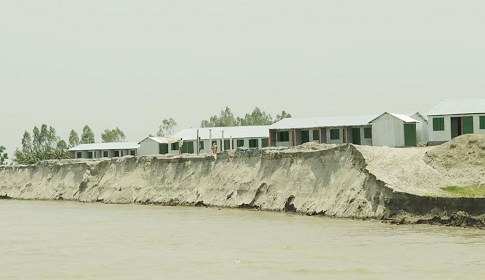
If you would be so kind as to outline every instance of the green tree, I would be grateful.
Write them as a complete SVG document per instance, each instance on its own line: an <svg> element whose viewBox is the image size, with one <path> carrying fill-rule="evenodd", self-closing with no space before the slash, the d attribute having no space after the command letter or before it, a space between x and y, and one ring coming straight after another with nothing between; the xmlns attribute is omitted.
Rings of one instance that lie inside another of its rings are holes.
<svg viewBox="0 0 485 280"><path fill-rule="evenodd" d="M283 119L287 118L291 118L291 114L288 113L283 110L280 115L279 113L276 117L275 122L277 122Z"/></svg>
<svg viewBox="0 0 485 280"><path fill-rule="evenodd" d="M217 115L211 116L209 120L202 120L201 123L201 127L221 127L236 126L238 125L238 121L234 116L229 107L225 106L227 107L221 111L220 116L215 116Z"/></svg>
<svg viewBox="0 0 485 280"><path fill-rule="evenodd" d="M83 129L83 131L81 137L81 144L94 143L95 143L94 133L93 132L91 128L87 125L85 125Z"/></svg>
<svg viewBox="0 0 485 280"><path fill-rule="evenodd" d="M170 119L166 119L162 120L162 124L159 126L159 130L157 134L157 136L170 136L174 133L174 129L177 125L176 121L172 118L168 118Z"/></svg>
<svg viewBox="0 0 485 280"><path fill-rule="evenodd" d="M4 146L0 146L0 165L3 165L8 158L8 154L5 152L3 151L5 151L5 147Z"/></svg>
<svg viewBox="0 0 485 280"><path fill-rule="evenodd" d="M15 150L15 157L14 161L20 164L34 164L42 160L68 158L67 144L56 135L56 130L52 127L48 127L47 125L43 124L40 129L36 126L33 130L33 137L26 131L24 132L22 142L22 150Z"/></svg>
<svg viewBox="0 0 485 280"><path fill-rule="evenodd" d="M265 125L269 125L273 123L273 120L270 114L268 114L263 111L262 111L257 107L255 107L255 108L251 114L246 114L244 118L237 118L238 122L239 125L244 126Z"/></svg>
<svg viewBox="0 0 485 280"><path fill-rule="evenodd" d="M72 130L71 131L69 137L69 147L74 147L80 144L80 140L78 135L76 131Z"/></svg>
<svg viewBox="0 0 485 280"><path fill-rule="evenodd" d="M101 135L102 141L103 143L114 142L123 142L125 139L125 134L117 127L114 129L106 129Z"/></svg>

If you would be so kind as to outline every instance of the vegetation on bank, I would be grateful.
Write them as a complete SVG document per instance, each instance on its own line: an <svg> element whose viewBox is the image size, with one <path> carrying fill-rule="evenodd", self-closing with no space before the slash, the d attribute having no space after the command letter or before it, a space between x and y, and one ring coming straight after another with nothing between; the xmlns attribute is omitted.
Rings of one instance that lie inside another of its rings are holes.
<svg viewBox="0 0 485 280"><path fill-rule="evenodd" d="M453 197L485 197L485 185L475 184L474 185L466 186L453 186L443 187L442 189L447 192L447 194Z"/></svg>
<svg viewBox="0 0 485 280"><path fill-rule="evenodd" d="M68 149L81 144L95 143L95 136L93 130L87 125L83 126L81 136L74 130L70 131L69 138L67 143L58 136L54 127L42 124L39 129L36 125L31 132L25 131L22 140L22 148L15 151L13 161L18 164L35 164L43 160L69 158ZM282 119L292 117L289 113L283 111L274 118L270 115L256 107L250 114L247 114L243 117L235 117L228 106L220 112L220 116L215 115L206 120L201 120L201 127L208 127L246 126L257 125L269 125ZM101 134L102 143L117 142L125 142L126 136L122 130L117 127L113 129L105 129ZM173 118L170 118L162 120L157 136L168 136L172 135L177 124ZM7 153L4 153L6 147L0 146L0 165L5 164L8 157Z"/></svg>

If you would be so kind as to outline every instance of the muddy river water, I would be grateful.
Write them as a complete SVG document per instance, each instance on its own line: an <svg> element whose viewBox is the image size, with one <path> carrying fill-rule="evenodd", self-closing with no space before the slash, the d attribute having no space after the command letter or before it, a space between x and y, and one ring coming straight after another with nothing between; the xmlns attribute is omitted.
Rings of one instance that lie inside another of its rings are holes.
<svg viewBox="0 0 485 280"><path fill-rule="evenodd" d="M291 214L231 209L134 205L113 205L64 202L0 200L0 279L439 279L483 279L485 272L485 230L423 225L392 225L374 221L362 221L303 216Z"/></svg>

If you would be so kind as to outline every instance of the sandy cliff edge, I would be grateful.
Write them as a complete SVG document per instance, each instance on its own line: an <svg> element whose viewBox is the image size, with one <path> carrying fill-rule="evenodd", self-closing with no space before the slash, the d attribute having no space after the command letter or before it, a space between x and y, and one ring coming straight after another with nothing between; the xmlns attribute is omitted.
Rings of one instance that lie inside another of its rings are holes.
<svg viewBox="0 0 485 280"><path fill-rule="evenodd" d="M60 199L87 202L120 203L142 203L168 205L186 205L257 209L271 211L281 211L349 218L390 220L396 223L434 223L466 226L485 227L485 196L480 194L471 196L452 196L445 187L453 186L475 186L478 191L485 182L485 135L465 135L436 148L395 149L383 147L345 145L336 147L327 145L307 144L293 150L269 149L255 151L243 150L221 154L216 162L211 156L189 156L171 157L165 156L127 157L117 159L45 161L33 166L14 166L0 167L0 198L53 200Z"/></svg>

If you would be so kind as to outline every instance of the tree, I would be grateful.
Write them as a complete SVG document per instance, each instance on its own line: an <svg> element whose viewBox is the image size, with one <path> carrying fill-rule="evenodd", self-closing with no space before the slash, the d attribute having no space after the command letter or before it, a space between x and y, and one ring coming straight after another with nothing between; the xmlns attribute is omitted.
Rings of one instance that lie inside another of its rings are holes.
<svg viewBox="0 0 485 280"><path fill-rule="evenodd" d="M69 147L74 147L80 144L80 140L78 135L76 131L72 130L71 131L69 137Z"/></svg>
<svg viewBox="0 0 485 280"><path fill-rule="evenodd" d="M229 107L226 106L225 110L221 110L220 116L213 115L209 120L201 120L201 127L216 127L239 126L269 125L282 119L291 117L291 115L283 110L281 114L278 114L275 120L273 120L272 116L261 110L257 107L255 107L251 114L246 114L244 118L239 117L235 118L231 111Z"/></svg>
<svg viewBox="0 0 485 280"><path fill-rule="evenodd" d="M209 118L211 119L207 120L202 120L201 123L201 127L221 127L236 126L238 125L238 121L234 116L229 107L225 106L227 107L223 111L222 109L219 117L215 115Z"/></svg>
<svg viewBox="0 0 485 280"><path fill-rule="evenodd" d="M280 115L279 113L276 117L275 122L277 122L283 119L287 118L291 118L291 114L288 113L283 110Z"/></svg>
<svg viewBox="0 0 485 280"><path fill-rule="evenodd" d="M272 118L270 114L266 114L263 110L262 112L258 107L255 107L255 108L251 114L246 114L244 118L239 118L238 116L238 124L242 126L265 125L269 125L273 123L273 122Z"/></svg>
<svg viewBox="0 0 485 280"><path fill-rule="evenodd" d="M26 131L24 132L22 142L22 150L15 150L15 157L14 161L20 164L34 164L42 160L68 158L67 144L56 135L56 130L52 127L48 127L47 125L43 124L40 129L36 126L33 130L33 137Z"/></svg>
<svg viewBox="0 0 485 280"><path fill-rule="evenodd" d="M8 158L8 154L5 152L3 151L5 151L5 147L4 146L0 146L0 165L3 165Z"/></svg>
<svg viewBox="0 0 485 280"><path fill-rule="evenodd" d="M81 136L81 144L94 143L95 143L94 133L93 132L91 128L87 125L85 125L83 129L83 132Z"/></svg>
<svg viewBox="0 0 485 280"><path fill-rule="evenodd" d="M123 142L125 139L125 134L117 127L114 129L106 129L101 135L102 141L103 143L114 142Z"/></svg>
<svg viewBox="0 0 485 280"><path fill-rule="evenodd" d="M157 136L169 136L173 134L174 133L174 129L177 125L176 121L172 118L168 118L170 119L166 119L162 120L162 124L159 126L159 130L157 134Z"/></svg>

